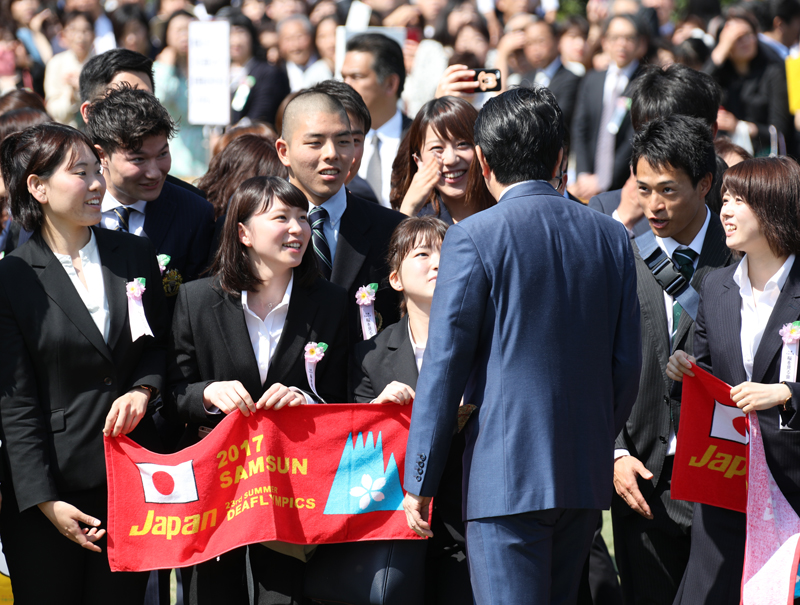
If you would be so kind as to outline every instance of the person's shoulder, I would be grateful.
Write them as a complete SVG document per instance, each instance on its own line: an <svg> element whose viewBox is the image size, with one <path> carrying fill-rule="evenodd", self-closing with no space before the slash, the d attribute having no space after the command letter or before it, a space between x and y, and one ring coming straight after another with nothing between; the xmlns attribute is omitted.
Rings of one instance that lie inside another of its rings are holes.
<svg viewBox="0 0 800 605"><path fill-rule="evenodd" d="M354 350L355 361L360 364L369 363L370 359L376 355L381 356L387 348L388 344L397 330L407 329L407 322L402 320L385 328L369 340L359 342L355 345Z"/></svg>
<svg viewBox="0 0 800 605"><path fill-rule="evenodd" d="M610 216L617 208L621 201L621 190L613 190L611 191L603 192L591 197L587 206Z"/></svg>
<svg viewBox="0 0 800 605"><path fill-rule="evenodd" d="M126 232L96 227L93 230L99 250L115 247L120 247L125 249L139 251L145 251L154 250L152 243L146 238L142 237Z"/></svg>
<svg viewBox="0 0 800 605"><path fill-rule="evenodd" d="M296 278L293 287L301 294L321 306L328 312L345 312L347 305L347 291L341 286L333 283L318 275L309 285L299 284Z"/></svg>
<svg viewBox="0 0 800 605"><path fill-rule="evenodd" d="M735 284L733 277L739 265L739 261L728 266L715 269L709 272L704 279L702 286L703 293L706 293L710 291L715 291L722 287L724 283Z"/></svg>
<svg viewBox="0 0 800 605"><path fill-rule="evenodd" d="M211 276L190 281L181 285L179 293L185 298L191 301L200 307L205 307L229 296L220 285L219 280L216 276Z"/></svg>
<svg viewBox="0 0 800 605"><path fill-rule="evenodd" d="M368 221L387 224L391 224L392 228L407 218L406 215L394 210L366 200L348 191L347 194L347 202L348 210L354 210L353 215Z"/></svg>
<svg viewBox="0 0 800 605"><path fill-rule="evenodd" d="M159 203L166 202L174 204L181 210L202 214L211 214L213 217L213 206L205 198L182 186L177 185L169 180L165 180L161 193L154 203Z"/></svg>

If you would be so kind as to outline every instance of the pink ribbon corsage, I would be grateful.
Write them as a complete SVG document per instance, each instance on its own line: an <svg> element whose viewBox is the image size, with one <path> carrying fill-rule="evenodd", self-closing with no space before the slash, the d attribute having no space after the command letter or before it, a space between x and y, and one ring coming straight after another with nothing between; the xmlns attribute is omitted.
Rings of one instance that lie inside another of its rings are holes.
<svg viewBox="0 0 800 605"><path fill-rule="evenodd" d="M359 306L371 305L374 304L376 294L378 287L378 283L373 283L368 285L360 287L357 291L356 296L356 301Z"/></svg>
<svg viewBox="0 0 800 605"><path fill-rule="evenodd" d="M132 342L143 336L154 336L147 321L142 302L142 295L147 290L145 286L146 282L145 278L135 278L134 280L126 283L126 292L128 300L128 311Z"/></svg>
<svg viewBox="0 0 800 605"><path fill-rule="evenodd" d="M324 401L319 395L316 389L315 380L315 372L317 363L323 359L328 348L328 345L322 342L318 343L314 342L310 342L305 345L304 351L305 367L308 382L311 389L318 399L324 403Z"/></svg>
<svg viewBox="0 0 800 605"><path fill-rule="evenodd" d="M374 303L378 287L378 283L372 283L358 288L355 298L359 308L363 339L368 340L376 335L378 331L376 318L374 308Z"/></svg>
<svg viewBox="0 0 800 605"><path fill-rule="evenodd" d="M786 324L780 329L779 333L784 343L788 345L800 342L800 321L797 321L790 324Z"/></svg>

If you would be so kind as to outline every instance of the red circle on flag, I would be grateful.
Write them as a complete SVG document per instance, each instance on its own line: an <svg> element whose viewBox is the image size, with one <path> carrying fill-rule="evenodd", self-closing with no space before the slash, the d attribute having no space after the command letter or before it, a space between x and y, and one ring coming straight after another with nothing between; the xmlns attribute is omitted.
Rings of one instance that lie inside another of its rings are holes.
<svg viewBox="0 0 800 605"><path fill-rule="evenodd" d="M157 471L152 475L153 484L157 491L163 495L169 495L173 492L175 485L174 479L172 477L169 473L162 471Z"/></svg>

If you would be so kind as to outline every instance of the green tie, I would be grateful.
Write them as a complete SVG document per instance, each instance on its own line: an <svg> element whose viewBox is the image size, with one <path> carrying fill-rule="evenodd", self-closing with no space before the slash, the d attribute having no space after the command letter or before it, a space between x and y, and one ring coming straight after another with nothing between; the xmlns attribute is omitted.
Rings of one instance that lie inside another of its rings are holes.
<svg viewBox="0 0 800 605"><path fill-rule="evenodd" d="M687 247L680 247L673 252L672 259L673 263L677 266L680 273L690 282L694 272L694 262L698 256L696 252ZM673 303L673 324L672 328L671 341L673 341L676 333L682 312L682 307L676 298Z"/></svg>

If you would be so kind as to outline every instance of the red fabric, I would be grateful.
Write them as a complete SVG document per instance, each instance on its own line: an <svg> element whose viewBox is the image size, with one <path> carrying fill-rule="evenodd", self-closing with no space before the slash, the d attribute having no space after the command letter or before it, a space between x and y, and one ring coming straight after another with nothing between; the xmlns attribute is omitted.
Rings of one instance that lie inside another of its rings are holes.
<svg viewBox="0 0 800 605"><path fill-rule="evenodd" d="M384 539L417 539L408 527L401 504L405 451L412 406L341 404L337 405L310 405L256 413L247 418L236 411L226 418L203 441L170 456L152 453L125 437L105 439L109 497L108 554L112 571L136 571L187 566L205 561L244 544L276 540L298 544L311 544Z"/></svg>
<svg viewBox="0 0 800 605"><path fill-rule="evenodd" d="M678 500L685 500L707 504L746 513L747 433L747 417L735 405L729 395L731 387L698 367L693 365L694 378L684 375L680 424L671 485L671 498Z"/></svg>

